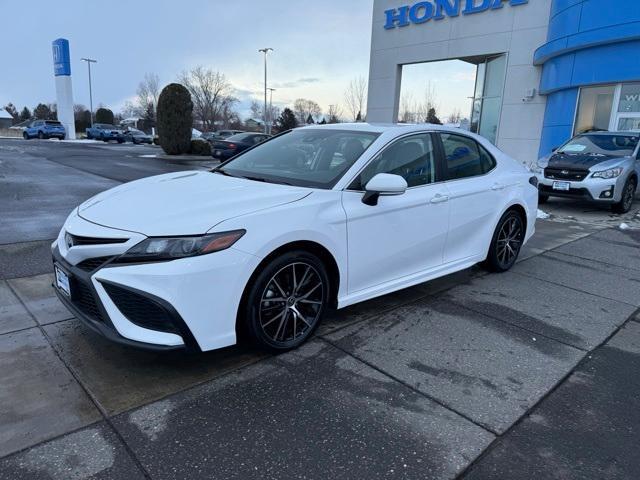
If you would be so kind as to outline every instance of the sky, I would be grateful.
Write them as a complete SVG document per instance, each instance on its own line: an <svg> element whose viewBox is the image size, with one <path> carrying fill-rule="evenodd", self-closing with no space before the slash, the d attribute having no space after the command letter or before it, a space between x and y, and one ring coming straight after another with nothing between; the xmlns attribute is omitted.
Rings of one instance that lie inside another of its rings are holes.
<svg viewBox="0 0 640 480"><path fill-rule="evenodd" d="M201 65L224 73L235 89L234 95L240 99L240 113L248 117L250 101L263 99L263 56L256 50L266 47L275 49L269 58L269 86L275 89L272 101L279 106L291 105L296 98L308 98L317 101L326 113L330 104L342 104L347 84L356 77L368 77L373 0L237 0L233 2L221 0L90 1L66 0L60 2L0 0L3 46L1 52L0 107L11 101L20 110L25 105L32 109L38 102L55 103L55 91L50 42L59 37L68 38L70 46L74 102L88 106L89 100L86 64L79 58L90 57L99 60L92 67L94 109L100 103L118 112L126 100L133 100L137 86L147 72L158 74L162 85L175 81L180 72ZM446 115L461 96L445 80L439 81L436 69L429 73L437 87L438 103Z"/></svg>

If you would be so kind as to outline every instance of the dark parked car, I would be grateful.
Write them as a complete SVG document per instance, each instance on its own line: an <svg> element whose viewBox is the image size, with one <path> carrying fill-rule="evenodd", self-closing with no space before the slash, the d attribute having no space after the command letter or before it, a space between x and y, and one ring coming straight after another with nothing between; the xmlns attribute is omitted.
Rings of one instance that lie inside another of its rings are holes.
<svg viewBox="0 0 640 480"><path fill-rule="evenodd" d="M66 135L66 131L61 122L52 120L34 120L23 132L23 139L37 138L36 137L41 139L56 138L63 140Z"/></svg>
<svg viewBox="0 0 640 480"><path fill-rule="evenodd" d="M222 140L226 139L231 136L242 133L247 133L241 130L219 130L215 132L213 132L212 138L206 140L213 141L218 140Z"/></svg>
<svg viewBox="0 0 640 480"><path fill-rule="evenodd" d="M238 133L240 134L233 135L224 140L214 140L212 146L212 157L224 160L229 158L270 138L269 135L257 133Z"/></svg>
<svg viewBox="0 0 640 480"><path fill-rule="evenodd" d="M125 141L123 137L123 132L122 128L109 124L104 124L96 123L91 127L86 129L86 134L88 139L92 139L101 140L107 142L110 140L115 140L119 143L123 143Z"/></svg>
<svg viewBox="0 0 640 480"><path fill-rule="evenodd" d="M153 137L147 134L142 131L136 129L130 128L124 132L123 137L125 142L131 142L135 144L153 144Z"/></svg>

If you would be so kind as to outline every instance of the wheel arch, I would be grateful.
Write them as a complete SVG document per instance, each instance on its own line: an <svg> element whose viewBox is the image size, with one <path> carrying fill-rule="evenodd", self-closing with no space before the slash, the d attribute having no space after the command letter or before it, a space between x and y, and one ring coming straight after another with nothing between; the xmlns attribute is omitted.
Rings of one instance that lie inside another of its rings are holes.
<svg viewBox="0 0 640 480"><path fill-rule="evenodd" d="M496 219L493 227L491 231L491 237L490 237L485 250L485 258L487 258L489 251L491 247L491 243L496 230L502 218L507 212L512 211L516 211L520 215L523 220L525 233L527 231L529 223L526 209L523 204L516 200L506 206L499 214Z"/></svg>
<svg viewBox="0 0 640 480"><path fill-rule="evenodd" d="M337 298L341 280L339 267L334 255L323 245L315 241L307 240L299 240L286 243L276 248L263 258L253 271L245 285L237 308L236 321L236 334L240 333L239 322L241 318L241 312L245 304L249 289L257 276L267 264L276 258L289 252L302 250L310 253L318 257L326 267L329 278L330 288L329 305L335 308L337 305Z"/></svg>

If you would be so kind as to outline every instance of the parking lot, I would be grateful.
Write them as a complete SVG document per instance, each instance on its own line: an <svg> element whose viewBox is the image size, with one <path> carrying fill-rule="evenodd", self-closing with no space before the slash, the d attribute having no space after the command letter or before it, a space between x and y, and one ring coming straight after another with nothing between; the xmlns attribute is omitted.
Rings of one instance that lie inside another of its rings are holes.
<svg viewBox="0 0 640 480"><path fill-rule="evenodd" d="M478 267L332 313L312 341L296 351L275 357L241 346L199 355L150 353L115 345L87 331L54 297L49 246L70 210L95 193L127 181L169 171L210 168L210 158L165 159L157 147L0 139L0 478L470 478L635 478L640 466L634 447L640 440L640 326L637 311L640 306L640 201L628 215L620 216L587 204L552 199L543 209L551 218L538 221L537 232L513 270L503 275L488 274Z"/></svg>

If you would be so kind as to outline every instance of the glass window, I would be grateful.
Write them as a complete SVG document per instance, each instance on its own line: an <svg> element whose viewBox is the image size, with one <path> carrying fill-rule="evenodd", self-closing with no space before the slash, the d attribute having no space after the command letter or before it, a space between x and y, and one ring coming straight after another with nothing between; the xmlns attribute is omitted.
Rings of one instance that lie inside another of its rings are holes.
<svg viewBox="0 0 640 480"><path fill-rule="evenodd" d="M600 86L598 87L585 87L580 90L580 95L576 122L574 134L578 134L590 131L595 131L600 130L604 131L609 130L609 127L614 98L615 86Z"/></svg>
<svg viewBox="0 0 640 480"><path fill-rule="evenodd" d="M628 117L621 116L618 120L618 124L617 129L619 131L631 131L640 130L640 116Z"/></svg>
<svg viewBox="0 0 640 480"><path fill-rule="evenodd" d="M282 134L242 153L213 171L233 176L244 177L272 183L279 183L328 189L332 188L335 184L362 154L366 151L380 134L372 132L322 128L303 128Z"/></svg>
<svg viewBox="0 0 640 480"><path fill-rule="evenodd" d="M630 83L628 84L623 84L622 86L618 111L620 113L640 113L640 83Z"/></svg>
<svg viewBox="0 0 640 480"><path fill-rule="evenodd" d="M486 173L495 167L495 161L491 155L481 146L474 140L468 137L461 135L443 133L440 135L443 144L447 166L449 179L457 179L480 175Z"/></svg>
<svg viewBox="0 0 640 480"><path fill-rule="evenodd" d="M477 133L488 139L490 142L495 143L496 139L502 102L502 98L505 72L506 66L506 55L499 56L487 59L478 65L475 91L470 126L470 131Z"/></svg>
<svg viewBox="0 0 640 480"><path fill-rule="evenodd" d="M400 175L407 181L408 187L413 187L433 183L435 179L435 169L433 143L431 134L419 134L401 139L391 145L371 161L349 188L353 190L364 190L365 186L376 174L385 173Z"/></svg>

